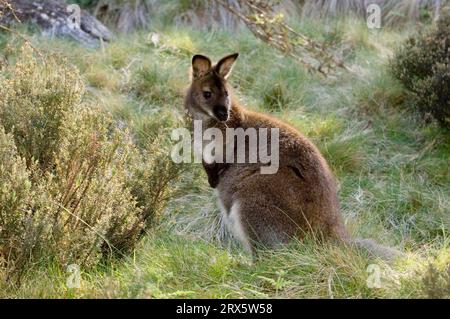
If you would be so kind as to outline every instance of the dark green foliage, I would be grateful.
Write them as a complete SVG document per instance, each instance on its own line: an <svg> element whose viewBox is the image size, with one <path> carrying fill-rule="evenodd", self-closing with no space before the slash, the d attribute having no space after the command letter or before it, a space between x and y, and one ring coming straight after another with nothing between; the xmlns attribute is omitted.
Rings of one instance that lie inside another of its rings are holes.
<svg viewBox="0 0 450 319"><path fill-rule="evenodd" d="M442 10L442 14L436 26L427 32L416 37L410 38L397 52L395 57L391 63L393 75L403 83L410 93L412 106L423 114L430 114L443 126L449 128L450 124L450 13L450 9Z"/></svg>
<svg viewBox="0 0 450 319"><path fill-rule="evenodd" d="M413 87L413 98L418 108L423 112L431 114L443 126L449 128L450 126L450 63L439 63L434 65L432 69L433 75L417 82Z"/></svg>

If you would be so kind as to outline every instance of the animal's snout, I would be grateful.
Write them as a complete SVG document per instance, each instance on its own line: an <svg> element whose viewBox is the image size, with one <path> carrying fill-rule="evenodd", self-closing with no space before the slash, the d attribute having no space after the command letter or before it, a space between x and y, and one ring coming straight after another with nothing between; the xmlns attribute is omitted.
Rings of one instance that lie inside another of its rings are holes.
<svg viewBox="0 0 450 319"><path fill-rule="evenodd" d="M218 105L214 107L213 112L215 116L219 121L224 122L228 120L228 111L226 107L224 106Z"/></svg>

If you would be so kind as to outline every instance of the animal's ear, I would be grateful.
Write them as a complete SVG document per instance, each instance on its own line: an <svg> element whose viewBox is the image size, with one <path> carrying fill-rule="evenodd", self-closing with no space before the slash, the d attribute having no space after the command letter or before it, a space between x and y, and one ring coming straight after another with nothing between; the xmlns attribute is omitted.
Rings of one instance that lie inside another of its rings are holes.
<svg viewBox="0 0 450 319"><path fill-rule="evenodd" d="M211 69L211 65L212 65L211 61L208 57L201 55L194 55L192 59L193 78L196 79L200 77L206 73Z"/></svg>
<svg viewBox="0 0 450 319"><path fill-rule="evenodd" d="M230 74L232 70L234 64L239 55L238 53L234 53L223 58L218 62L215 68L216 72L226 79Z"/></svg>

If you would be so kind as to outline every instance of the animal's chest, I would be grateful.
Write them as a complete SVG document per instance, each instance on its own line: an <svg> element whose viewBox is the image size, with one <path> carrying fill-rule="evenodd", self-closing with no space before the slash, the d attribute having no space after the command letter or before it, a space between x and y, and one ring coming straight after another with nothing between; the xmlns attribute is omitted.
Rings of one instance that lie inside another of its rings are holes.
<svg viewBox="0 0 450 319"><path fill-rule="evenodd" d="M222 215L221 215L223 223L232 234L236 238L240 241L246 250L251 251L251 247L250 242L246 228L242 220L242 212L240 203L238 200L234 200L230 206L230 203L226 203L221 199L219 194L218 200L218 204L221 211Z"/></svg>

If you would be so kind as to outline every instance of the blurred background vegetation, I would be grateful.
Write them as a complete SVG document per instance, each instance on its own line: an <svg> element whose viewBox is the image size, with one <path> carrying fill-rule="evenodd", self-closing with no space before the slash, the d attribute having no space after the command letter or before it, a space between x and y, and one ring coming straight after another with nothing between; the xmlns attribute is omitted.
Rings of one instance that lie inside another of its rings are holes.
<svg viewBox="0 0 450 319"><path fill-rule="evenodd" d="M163 298L190 297L324 297L328 298L449 297L450 279L449 225L450 221L450 133L450 17L448 1L399 0L357 1L287 0L283 1L227 0L165 1L156 0L70 1L83 7L83 17L95 16L99 25L84 17L82 23L97 45L76 42L72 33L59 34L17 12L19 19L1 20L13 12L4 0L0 0L0 254L0 297L150 297ZM304 133L319 147L339 180L341 206L347 226L355 237L366 237L403 250L408 255L391 265L349 248L317 244L311 240L296 242L280 251L262 253L263 258L254 264L223 228L213 194L199 165L175 165L170 159L172 129L187 125L183 108L183 93L189 82L190 58L196 52L218 58L232 51L241 53L231 81L241 102L249 108L284 119ZM382 29L368 29L366 8L371 2L381 5ZM81 285L77 289L66 286L68 264L80 265ZM367 266L375 263L382 269L380 288L369 288ZM107 39L101 37L103 24L115 35Z"/></svg>

